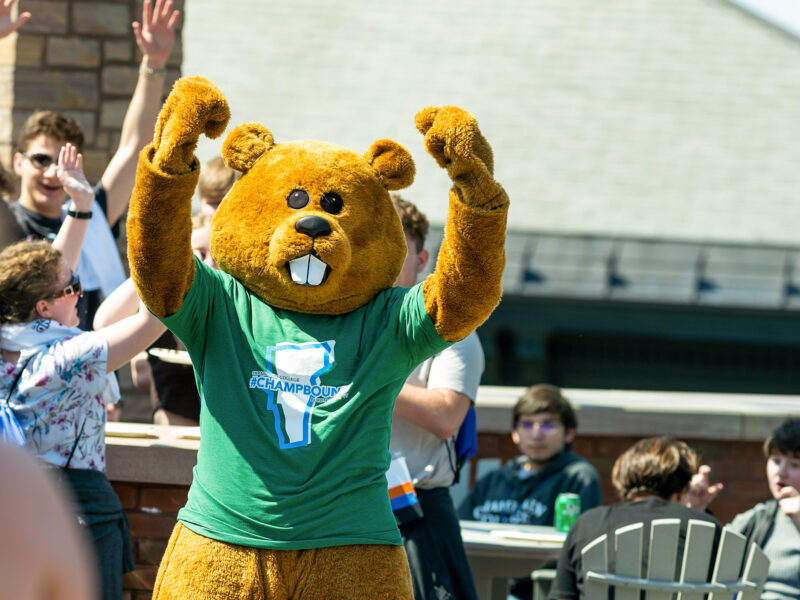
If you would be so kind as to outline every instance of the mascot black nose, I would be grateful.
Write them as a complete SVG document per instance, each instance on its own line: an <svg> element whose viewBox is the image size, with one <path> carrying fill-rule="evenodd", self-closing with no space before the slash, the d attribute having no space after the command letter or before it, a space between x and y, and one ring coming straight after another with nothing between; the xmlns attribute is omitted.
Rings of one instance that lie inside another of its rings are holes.
<svg viewBox="0 0 800 600"><path fill-rule="evenodd" d="M307 216L297 220L295 227L296 231L307 235L313 238L331 233L330 225L324 218L317 216Z"/></svg>

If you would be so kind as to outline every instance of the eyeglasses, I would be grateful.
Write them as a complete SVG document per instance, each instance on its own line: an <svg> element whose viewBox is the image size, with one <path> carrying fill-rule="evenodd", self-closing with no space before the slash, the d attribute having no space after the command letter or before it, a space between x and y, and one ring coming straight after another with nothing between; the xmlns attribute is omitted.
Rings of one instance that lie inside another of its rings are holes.
<svg viewBox="0 0 800 600"><path fill-rule="evenodd" d="M550 421L537 422L527 421L521 421L517 423L517 428L522 430L531 431L537 427L541 433L551 433L557 429L557 423Z"/></svg>
<svg viewBox="0 0 800 600"><path fill-rule="evenodd" d="M29 160L34 167L44 170L53 164L57 163L57 159L45 153L22 153L23 157Z"/></svg>
<svg viewBox="0 0 800 600"><path fill-rule="evenodd" d="M76 273L71 271L72 276L72 280L69 286L68 286L51 296L52 299L57 299L74 295L83 296L83 290L79 275Z"/></svg>

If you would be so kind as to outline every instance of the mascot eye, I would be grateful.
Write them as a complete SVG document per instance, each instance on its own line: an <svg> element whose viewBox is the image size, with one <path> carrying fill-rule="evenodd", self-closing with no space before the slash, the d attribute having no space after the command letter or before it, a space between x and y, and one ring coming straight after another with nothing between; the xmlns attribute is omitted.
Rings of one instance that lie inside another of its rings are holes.
<svg viewBox="0 0 800 600"><path fill-rule="evenodd" d="M304 190L298 189L292 191L289 195L287 199L287 203L290 208L295 209L299 209L303 208L309 204L310 199L309 194Z"/></svg>
<svg viewBox="0 0 800 600"><path fill-rule="evenodd" d="M336 192L329 192L324 195L320 201L320 205L323 210L333 215L340 213L343 208L343 200Z"/></svg>

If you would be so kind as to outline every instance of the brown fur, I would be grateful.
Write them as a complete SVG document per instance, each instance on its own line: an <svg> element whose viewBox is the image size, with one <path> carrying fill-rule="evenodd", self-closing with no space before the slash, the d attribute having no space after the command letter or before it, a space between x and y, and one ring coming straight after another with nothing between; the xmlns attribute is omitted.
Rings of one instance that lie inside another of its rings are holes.
<svg viewBox="0 0 800 600"><path fill-rule="evenodd" d="M131 273L140 297L156 316L163 317L177 312L195 277L191 246L191 199L199 174L199 163L193 154L200 134L204 132L210 137L216 137L224 131L230 115L226 100L218 88L201 77L180 79L175 85L158 117L153 142L141 151L137 177L127 221L128 249Z"/></svg>
<svg viewBox="0 0 800 600"><path fill-rule="evenodd" d="M212 254L219 265L270 305L300 312L319 314L340 314L352 311L371 300L380 290L391 286L399 273L405 254L402 229L390 201L386 186L410 182L414 169L410 155L396 143L386 140L377 141L364 156L332 144L310 141L270 144L271 136L268 131L248 125L245 134L238 128L229 135L223 147L223 156L231 167L247 167L247 171L228 194L214 217L210 239ZM300 286L290 280L287 261L309 252L312 248L331 268L325 284L315 287ZM294 229L298 220L311 215L318 216L330 223L331 233L314 240ZM344 208L337 216L326 213L320 206L321 199L327 192L337 192L344 202ZM302 211L289 208L286 198L295 189L306 190L312 199Z"/></svg>
<svg viewBox="0 0 800 600"><path fill-rule="evenodd" d="M234 128L224 143L223 155L228 165L245 173L226 197L212 223L211 250L218 264L271 306L320 315L350 312L372 299L377 292L392 285L402 265L405 251L402 230L387 193L412 182L415 167L408 151L390 140L378 140L363 156L330 143L308 141L275 144L271 131L256 122ZM430 107L417 114L416 126L425 136L426 147L454 182L450 200L449 223L435 272L425 281L426 308L441 336L450 341L462 339L487 318L499 300L504 257L504 233L508 199L501 186L492 179L493 155L473 116L457 107ZM143 300L156 315L163 316L177 312L193 280L194 266L190 245L191 198L200 168L193 152L200 134L219 135L227 123L229 110L223 95L210 81L197 77L178 80L159 117L153 143L142 152L128 223L129 249L132 275ZM313 249L331 268L324 284L314 287L299 286L291 281L286 262ZM331 225L331 234L314 239L294 230L298 219L312 214L323 218ZM339 215L329 215L319 206L323 194L336 191L345 203ZM302 211L287 207L286 198L295 189L307 190L312 200Z"/></svg>
<svg viewBox="0 0 800 600"><path fill-rule="evenodd" d="M493 155L490 147L480 132L474 116L457 107L429 107L417 114L415 121L418 130L425 135L426 149L447 172L454 184L451 190L447 224L435 271L423 284L427 310L441 336L448 341L457 341L467 336L489 316L499 301L501 294L501 282L505 261L504 251L508 198L504 190L493 178Z"/></svg>
<svg viewBox="0 0 800 600"><path fill-rule="evenodd" d="M378 292L391 286L400 272L406 252L403 232L388 192L411 184L415 168L408 151L390 140L378 140L362 155L329 143L310 141L275 143L271 131L256 122L236 127L226 138L222 153L227 165L244 173L225 198L212 221L211 251L218 264L268 305L305 313L332 315L347 313L370 302ZM421 110L416 120L428 150L453 179L445 237L434 273L423 284L426 309L440 335L449 342L463 338L487 318L500 298L508 197L494 178L492 152L471 114L453 106ZM128 220L129 254L133 278L144 302L158 317L173 314L179 309L195 277L190 238L191 200L200 166L193 154L199 134L219 135L228 121L229 109L218 88L200 77L178 80L160 115L153 143L142 152ZM156 582L155 598L232 598L236 597L315 598L410 598L412 589L402 546L355 545L297 551L258 550L214 542L177 526ZM287 262L312 250L330 267L322 284L310 288L292 282ZM312 237L296 230L297 222L309 215L326 220L331 232ZM334 192L344 201L340 213L325 212L324 197ZM308 192L308 205L290 208L286 200L295 189Z"/></svg>
<svg viewBox="0 0 800 600"><path fill-rule="evenodd" d="M246 598L250 600L344 600L360 599L405 600L413 598L411 578L403 546L363 545L341 546L303 550L277 550L252 548L215 541L196 534L178 522L173 532L160 567L153 593L153 600L181 600L199 598L206 600L229 600Z"/></svg>

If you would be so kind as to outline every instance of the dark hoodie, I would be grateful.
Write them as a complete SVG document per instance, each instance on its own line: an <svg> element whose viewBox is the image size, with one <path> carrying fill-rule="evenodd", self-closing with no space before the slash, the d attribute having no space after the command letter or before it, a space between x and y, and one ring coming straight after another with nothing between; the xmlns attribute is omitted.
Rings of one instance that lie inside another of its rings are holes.
<svg viewBox="0 0 800 600"><path fill-rule="evenodd" d="M521 456L480 479L458 509L460 519L480 521L552 526L554 522L554 503L559 493L577 493L581 498L581 512L602 504L602 494L598 473L586 460L570 451L565 449L536 474L523 468L528 458Z"/></svg>
<svg viewBox="0 0 800 600"><path fill-rule="evenodd" d="M582 512L602 504L602 494L598 473L586 460L567 449L554 457L552 461L536 473L524 469L528 457L522 455L501 468L491 472L479 480L459 508L459 519L480 521L552 526L554 522L554 508L556 497L561 493L575 493L580 496ZM516 598L532 598L532 582L530 577L513 580L510 595Z"/></svg>

